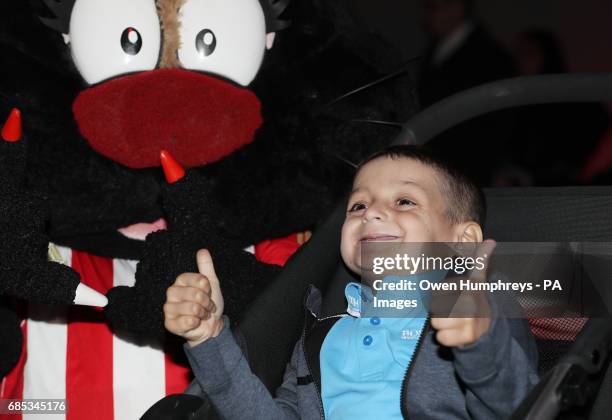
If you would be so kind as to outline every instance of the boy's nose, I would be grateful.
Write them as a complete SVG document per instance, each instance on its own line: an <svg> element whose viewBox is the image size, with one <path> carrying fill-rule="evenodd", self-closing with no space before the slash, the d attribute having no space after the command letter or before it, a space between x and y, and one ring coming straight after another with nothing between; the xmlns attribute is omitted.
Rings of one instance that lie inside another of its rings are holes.
<svg viewBox="0 0 612 420"><path fill-rule="evenodd" d="M385 217L385 213L383 209L378 205L371 205L364 213L363 219L363 223L365 223L376 220L378 221L382 221Z"/></svg>
<svg viewBox="0 0 612 420"><path fill-rule="evenodd" d="M371 218L365 217L362 219L362 223L365 224L369 222L371 222L375 220L379 221L383 220L379 217L378 216Z"/></svg>

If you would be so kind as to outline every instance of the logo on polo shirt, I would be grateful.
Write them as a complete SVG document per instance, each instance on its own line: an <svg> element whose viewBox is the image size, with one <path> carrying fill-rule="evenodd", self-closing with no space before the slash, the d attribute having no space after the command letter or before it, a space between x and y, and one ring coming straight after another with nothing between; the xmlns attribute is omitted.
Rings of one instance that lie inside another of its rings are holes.
<svg viewBox="0 0 612 420"><path fill-rule="evenodd" d="M420 336L421 331L417 329L406 329L401 331L401 339L406 340L417 340Z"/></svg>

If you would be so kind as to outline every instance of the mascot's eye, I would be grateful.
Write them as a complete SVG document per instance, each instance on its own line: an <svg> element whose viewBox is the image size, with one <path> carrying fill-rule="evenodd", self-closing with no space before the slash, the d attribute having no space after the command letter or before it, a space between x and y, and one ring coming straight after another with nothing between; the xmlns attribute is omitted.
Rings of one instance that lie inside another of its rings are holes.
<svg viewBox="0 0 612 420"><path fill-rule="evenodd" d="M205 29L200 31L196 37L196 49L200 55L200 58L211 55L214 51L216 47L217 43L216 38L213 32L209 29Z"/></svg>
<svg viewBox="0 0 612 420"><path fill-rule="evenodd" d="M253 80L261 64L266 47L266 30L264 14L259 0L186 0L179 11L181 45L178 51L178 58L184 68L215 74L231 80L245 87Z"/></svg>
<svg viewBox="0 0 612 420"><path fill-rule="evenodd" d="M158 63L161 40L161 32L159 20L154 0L78 0L74 4L70 21L70 45L73 59L78 70L88 83L93 84L123 74L154 69Z"/></svg>
<svg viewBox="0 0 612 420"><path fill-rule="evenodd" d="M121 38L121 44L122 48L125 53L131 55L137 55L142 47L142 38L139 32L135 28L129 27L123 31Z"/></svg>

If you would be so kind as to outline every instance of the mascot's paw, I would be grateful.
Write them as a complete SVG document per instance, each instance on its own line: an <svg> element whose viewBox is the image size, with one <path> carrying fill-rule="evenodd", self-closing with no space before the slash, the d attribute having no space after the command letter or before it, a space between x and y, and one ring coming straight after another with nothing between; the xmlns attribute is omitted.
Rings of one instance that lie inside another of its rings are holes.
<svg viewBox="0 0 612 420"><path fill-rule="evenodd" d="M8 374L18 361L21 353L23 339L19 320L15 313L7 307L0 305L0 343L3 343L0 347L0 378Z"/></svg>
<svg viewBox="0 0 612 420"><path fill-rule="evenodd" d="M165 334L165 330L163 324L162 304L155 294L144 293L134 287L119 286L113 288L107 293L108 303L104 310L107 318L113 329L118 332L126 331L139 337L146 337L159 340L163 338Z"/></svg>
<svg viewBox="0 0 612 420"><path fill-rule="evenodd" d="M78 274L71 269L48 261L48 251L49 239L45 232L49 213L45 200L25 190L26 141L21 138L21 121L19 112L14 109L2 132L0 140L0 238L0 295L8 295L51 304L56 303L72 303L79 280Z"/></svg>
<svg viewBox="0 0 612 420"><path fill-rule="evenodd" d="M187 247L179 235L169 230L156 232L147 237L144 253L137 267L136 282L132 288L123 286L112 288L107 294L109 302L105 309L108 320L114 329L123 330L139 335L160 338L165 333L162 307L165 301L166 291L174 282L177 276L185 272L193 272L197 270L195 255L197 250L195 246Z"/></svg>

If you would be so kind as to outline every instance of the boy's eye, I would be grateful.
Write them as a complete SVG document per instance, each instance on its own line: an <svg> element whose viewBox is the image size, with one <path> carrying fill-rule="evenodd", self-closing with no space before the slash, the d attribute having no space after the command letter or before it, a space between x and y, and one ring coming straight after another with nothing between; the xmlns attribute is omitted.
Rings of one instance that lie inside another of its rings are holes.
<svg viewBox="0 0 612 420"><path fill-rule="evenodd" d="M354 212L358 211L363 210L366 208L365 204L361 203L355 203L349 208L349 212Z"/></svg>
<svg viewBox="0 0 612 420"><path fill-rule="evenodd" d="M415 205L415 203L414 202L410 200L405 198L400 198L402 199L397 200L397 204L400 206L408 206Z"/></svg>

